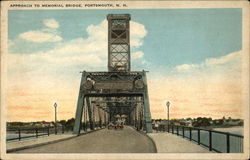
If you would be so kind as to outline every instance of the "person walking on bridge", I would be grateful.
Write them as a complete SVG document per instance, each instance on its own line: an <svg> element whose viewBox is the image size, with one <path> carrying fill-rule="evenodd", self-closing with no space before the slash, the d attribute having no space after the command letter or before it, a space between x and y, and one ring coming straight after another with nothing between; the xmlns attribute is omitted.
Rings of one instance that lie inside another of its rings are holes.
<svg viewBox="0 0 250 160"><path fill-rule="evenodd" d="M159 126L158 121L156 121L155 126L156 132L158 132Z"/></svg>

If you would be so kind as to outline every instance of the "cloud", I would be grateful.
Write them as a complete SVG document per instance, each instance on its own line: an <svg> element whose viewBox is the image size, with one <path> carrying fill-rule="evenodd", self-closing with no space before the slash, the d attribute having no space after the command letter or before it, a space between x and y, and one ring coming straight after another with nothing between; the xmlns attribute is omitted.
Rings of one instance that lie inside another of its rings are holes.
<svg viewBox="0 0 250 160"><path fill-rule="evenodd" d="M197 64L183 64L175 67L175 71L182 72L202 70L204 69L213 68L217 67L218 70L218 67L223 67L224 72L225 71L224 69L239 68L242 66L238 65L234 65L236 64L240 64L242 55L241 51L237 51L239 52L230 53L224 56L217 58L209 58L202 62L203 63ZM227 66L224 66L225 65Z"/></svg>
<svg viewBox="0 0 250 160"><path fill-rule="evenodd" d="M45 19L43 22L45 26L46 27L39 30L34 30L22 33L17 37L19 38L28 41L36 43L54 42L58 42L63 40L63 39L57 31L56 29L59 27L59 23L56 20L52 19ZM50 28L45 28L48 27ZM20 47L22 47L21 45Z"/></svg>
<svg viewBox="0 0 250 160"><path fill-rule="evenodd" d="M136 51L138 52L133 52L131 56L132 60L139 59L143 57L144 55L145 54L141 51Z"/></svg>
<svg viewBox="0 0 250 160"><path fill-rule="evenodd" d="M130 36L131 34L130 41L130 46L133 47L137 47L142 46L143 42L143 38L147 35L147 31L144 25L134 21L130 21ZM95 40L98 39L105 40L106 46L107 44L107 36L108 24L107 20L103 20L99 25L92 25L88 26L87 31L89 35L92 35L91 39Z"/></svg>
<svg viewBox="0 0 250 160"><path fill-rule="evenodd" d="M87 29L86 29L89 36L88 35L88 40L93 41L97 40L99 41L103 41L104 44L105 42L107 46L108 42L107 44L108 36L107 38L108 25L107 20L103 20L100 24L96 25L94 25L92 24L87 27Z"/></svg>
<svg viewBox="0 0 250 160"><path fill-rule="evenodd" d="M231 53L226 55L219 58L210 58L205 60L204 64L207 66L221 65L232 62L236 61L240 61L241 57L241 52L233 52L235 53Z"/></svg>
<svg viewBox="0 0 250 160"><path fill-rule="evenodd" d="M175 70L176 69L178 71L186 71L192 69L194 69L198 67L198 65L194 64L184 64L182 65L176 66Z"/></svg>
<svg viewBox="0 0 250 160"><path fill-rule="evenodd" d="M59 23L54 19L45 19L43 22L45 26L49 27L50 28L59 28Z"/></svg>
<svg viewBox="0 0 250 160"><path fill-rule="evenodd" d="M62 42L58 44L53 48L49 50L45 51L34 52L29 54L21 54L17 53L8 55L11 56L9 64L10 68L21 69L26 72L32 70L34 71L49 70L47 71L59 69L65 67L72 67L75 69L80 70L84 68L88 69L92 69L103 70L106 68L108 54L108 50L107 46L108 44L107 29L107 21L103 20L102 22L96 25L90 25L86 28L87 34L87 38L79 38L73 39L69 41ZM53 35L47 33L39 32L27 32L20 35L21 37L38 42L45 42L52 41L61 40L60 37L50 37ZM145 35L146 37L146 30L141 29L141 33L138 33L133 37L141 42ZM132 54L133 58L136 59L143 58L143 51L138 51ZM144 25L134 22L131 23L137 28L131 30L136 33L135 29L142 28L146 28L142 26ZM15 44L11 44L10 49L13 45ZM37 37L44 37L42 38L35 38ZM22 46L19 47L22 48ZM43 65L43 67L40 66Z"/></svg>
<svg viewBox="0 0 250 160"><path fill-rule="evenodd" d="M193 117L204 116L216 118L220 118L223 116L228 116L242 118L242 78L241 73L242 69L241 60L243 55L242 51L237 51L239 52L230 53L224 56L216 58L209 58L198 64L185 64L174 67L170 73L157 77L149 77L149 83L148 81L150 99L150 103L152 110L165 109L165 104L167 100L171 101L171 111L170 116L174 118ZM165 112L159 113L152 112L152 117L165 118L166 116Z"/></svg>
<svg viewBox="0 0 250 160"><path fill-rule="evenodd" d="M51 42L55 42L60 41L63 39L60 36L49 33L45 33L40 31L28 31L30 32L26 32L19 35L19 37L28 41L36 42L38 43Z"/></svg>
<svg viewBox="0 0 250 160"><path fill-rule="evenodd" d="M130 34L131 36L130 45L134 47L138 47L143 45L143 38L147 35L147 31L144 25L133 21L131 21L130 24Z"/></svg>

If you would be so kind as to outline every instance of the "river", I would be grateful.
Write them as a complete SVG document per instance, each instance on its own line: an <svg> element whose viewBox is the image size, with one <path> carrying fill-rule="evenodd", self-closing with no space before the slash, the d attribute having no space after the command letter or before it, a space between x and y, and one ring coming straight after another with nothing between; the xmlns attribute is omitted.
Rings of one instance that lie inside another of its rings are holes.
<svg viewBox="0 0 250 160"><path fill-rule="evenodd" d="M213 130L224 132L228 132L234 134L242 135L243 137L244 129L242 126L235 126L235 127L221 128L213 128Z"/></svg>

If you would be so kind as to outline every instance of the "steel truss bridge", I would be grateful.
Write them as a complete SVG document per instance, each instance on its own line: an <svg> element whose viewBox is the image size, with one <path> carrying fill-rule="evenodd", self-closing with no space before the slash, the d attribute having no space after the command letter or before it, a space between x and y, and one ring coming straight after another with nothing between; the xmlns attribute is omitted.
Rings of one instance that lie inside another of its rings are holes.
<svg viewBox="0 0 250 160"><path fill-rule="evenodd" d="M78 98L75 120L74 129L73 134L80 134L81 125L88 123L90 129L94 129L96 125L106 125L110 122L115 122L119 120L123 121L125 124L134 126L139 130L144 130L147 132L152 132L152 127L147 84L146 71L130 71L131 67L130 56L130 36L129 34L130 30L129 28L130 14L107 14L108 26L108 71L96 72L91 72L83 71L82 74Z"/></svg>

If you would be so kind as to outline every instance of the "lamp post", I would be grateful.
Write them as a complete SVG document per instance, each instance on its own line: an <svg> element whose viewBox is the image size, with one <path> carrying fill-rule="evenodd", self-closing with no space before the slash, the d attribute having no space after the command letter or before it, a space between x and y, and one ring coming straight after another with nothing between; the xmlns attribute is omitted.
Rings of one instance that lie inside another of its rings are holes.
<svg viewBox="0 0 250 160"><path fill-rule="evenodd" d="M167 112L168 124L168 133L169 131L169 112L170 102L168 100L166 103L167 108Z"/></svg>
<svg viewBox="0 0 250 160"><path fill-rule="evenodd" d="M55 134L57 134L57 111L56 113L57 109L56 111L57 105L56 101L54 104L55 112Z"/></svg>

